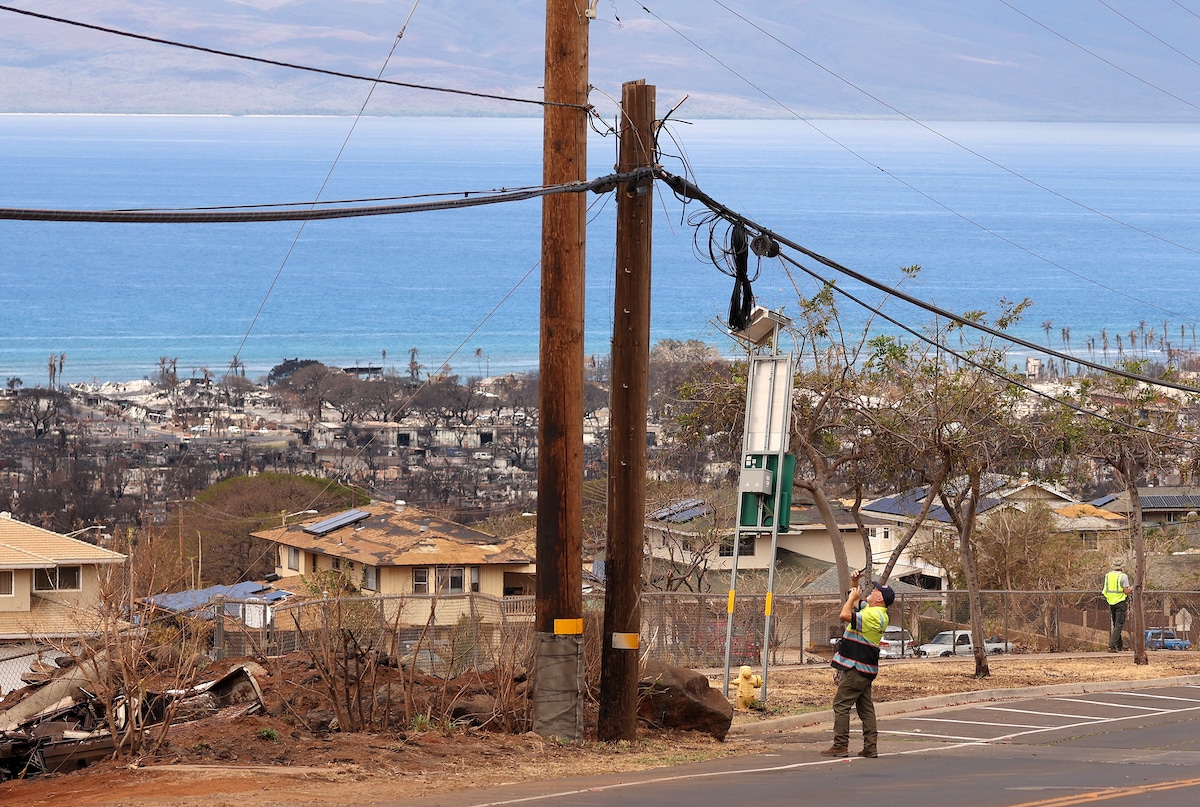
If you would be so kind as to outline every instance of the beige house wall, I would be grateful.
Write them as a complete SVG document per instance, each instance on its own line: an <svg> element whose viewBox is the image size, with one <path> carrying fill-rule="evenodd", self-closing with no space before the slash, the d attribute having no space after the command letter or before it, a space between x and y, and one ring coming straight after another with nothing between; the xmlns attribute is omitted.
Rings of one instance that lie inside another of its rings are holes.
<svg viewBox="0 0 1200 807"><path fill-rule="evenodd" d="M82 565L80 577L81 586L79 590L33 591L33 571L29 572L28 584L30 592L30 598L36 597L46 599L65 606L86 611L94 608L100 602L100 572L99 567L92 565ZM76 564L64 564L70 566Z"/></svg>
<svg viewBox="0 0 1200 807"><path fill-rule="evenodd" d="M413 593L412 566L396 567L376 567L378 588L370 590L383 595L405 595ZM301 570L286 568L286 547L281 546L275 569L281 580L310 574L315 559L317 572L333 570L333 558L308 552L301 552ZM508 565L480 565L480 593L498 597L503 597L506 573L514 571L527 571L529 567L525 563L518 566ZM356 582L362 582L364 571L362 564L355 563L351 572ZM429 568L431 586L436 579L436 565L415 568ZM468 573L467 583L469 587L469 565L456 564L464 566ZM341 566L346 571L346 563Z"/></svg>
<svg viewBox="0 0 1200 807"><path fill-rule="evenodd" d="M385 595L410 594L412 590L412 580L411 567L384 567L379 570L379 593Z"/></svg>
<svg viewBox="0 0 1200 807"><path fill-rule="evenodd" d="M836 559L833 552L832 544L826 530L812 531L801 533L789 533L780 536L778 544L780 548L808 557L814 558L827 563L835 563ZM867 565L862 541L858 539L857 533L842 533L843 540L849 565L853 568L862 568ZM769 540L765 549L769 556Z"/></svg>
<svg viewBox="0 0 1200 807"><path fill-rule="evenodd" d="M32 585L32 571L25 569L13 570L13 596L0 596L0 612L28 612L30 608L30 601Z"/></svg>
<svg viewBox="0 0 1200 807"><path fill-rule="evenodd" d="M802 555L833 563L834 559L832 545L826 531L822 529L783 533L778 536L778 547ZM678 532L667 538L664 532L648 525L647 529L649 550L653 557L665 560L671 560L671 551L675 551L675 560L686 562L690 560L689 553L682 549L686 542L686 533ZM764 570L769 568L771 555L771 535L765 534L755 538L754 554L743 554L738 557L738 570ZM857 539L857 532L842 532L850 565L856 568L866 565L861 541ZM715 548L709 548L707 568L711 571L732 570L733 556L719 556Z"/></svg>

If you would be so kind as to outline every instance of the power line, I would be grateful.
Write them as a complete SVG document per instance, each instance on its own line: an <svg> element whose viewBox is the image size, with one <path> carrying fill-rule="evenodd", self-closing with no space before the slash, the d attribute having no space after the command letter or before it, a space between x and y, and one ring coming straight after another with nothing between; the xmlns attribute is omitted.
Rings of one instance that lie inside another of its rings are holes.
<svg viewBox="0 0 1200 807"><path fill-rule="evenodd" d="M792 116L804 123L824 138L871 167L959 219L998 240L1034 258L1088 283L1147 307L1155 309L1187 321L1193 317L1163 307L1156 303L1138 298L1123 290L1101 283L1093 278L1073 270L1018 243L944 203L892 172L873 162L795 111L734 69L642 4L642 9L698 50ZM932 134L1025 182L1084 210L1124 227L1185 251L1200 255L1200 251L1143 229L1077 201L1035 181L971 149L907 114L809 57L732 9L719 0L713 0L718 5L826 73Z"/></svg>
<svg viewBox="0 0 1200 807"><path fill-rule="evenodd" d="M1017 8L1005 0L999 0L1000 3L1037 26L1067 43L1140 83L1152 89L1199 111L1200 105L1187 100L1147 80L1124 68L1064 35Z"/></svg>
<svg viewBox="0 0 1200 807"><path fill-rule="evenodd" d="M607 175L585 182L575 182L436 201L401 204L340 207L313 209L287 209L257 210L204 208L200 209L82 210L15 208L0 208L0 220L160 224L232 223L321 220L427 212L475 207L524 200L565 193L607 193L621 184L650 178L653 170L642 168L634 171Z"/></svg>
<svg viewBox="0 0 1200 807"><path fill-rule="evenodd" d="M335 77L412 89L534 105L588 109L585 105L520 98L460 89L442 87L378 78L253 56L130 32L110 27L97 25L7 6L0 4L0 10L43 20L137 40L246 61Z"/></svg>
<svg viewBox="0 0 1200 807"><path fill-rule="evenodd" d="M729 222L741 222L745 227L791 248L852 279L916 307L965 327L971 328L998 339L1098 371L1154 386L1174 389L1191 394L1200 395L1200 389L1164 379L1156 379L1108 366L1060 352L975 321L908 294L896 287L876 280L809 249L755 222L714 199L693 183L657 167L654 173L685 200L696 200Z"/></svg>
<svg viewBox="0 0 1200 807"><path fill-rule="evenodd" d="M1185 444L1200 446L1200 441L1178 435L1170 435L1136 424L1124 422L1115 418L1044 392L952 348L909 326L856 296L788 256L779 254L780 260L793 265L838 294L916 338L968 365L1005 383L1019 388L1030 394L1057 405L1117 426L1153 436L1166 438Z"/></svg>
<svg viewBox="0 0 1200 807"><path fill-rule="evenodd" d="M394 39L388 54L381 66L345 136L313 200L310 210L315 208L342 156L346 147L358 124L379 82L404 34L411 19L416 10L419 0L414 0L413 5L399 32ZM246 331L234 354L230 364L231 369L236 369L240 360L240 355L267 303L308 222L302 220Z"/></svg>
<svg viewBox="0 0 1200 807"><path fill-rule="evenodd" d="M1174 3L1182 9L1193 16L1200 19L1200 15L1196 12L1185 6L1177 0L1173 0Z"/></svg>
<svg viewBox="0 0 1200 807"><path fill-rule="evenodd" d="M727 6L722 0L714 0L715 3L774 41L829 75L935 136L1010 175L1064 201L1119 225L1174 247L1199 255L1200 250L1178 243L1132 224L1071 198L1020 173L975 150L915 118L818 62ZM1095 282L1085 276L1047 261L1061 269L1090 282ZM1116 289L1098 284L1110 291L1120 292Z"/></svg>
<svg viewBox="0 0 1200 807"><path fill-rule="evenodd" d="M1102 5L1111 11L1125 21L1172 51L1196 65L1200 67L1200 62L1191 56L1167 42L1120 11L1104 0L1096 0Z"/></svg>
<svg viewBox="0 0 1200 807"><path fill-rule="evenodd" d="M474 327L459 343L437 366L435 373L440 374L444 370L448 369L450 361L454 359L462 349L507 302L541 265L540 258L503 294L499 300L479 321ZM417 397L432 381L434 373L427 373L425 381L403 398L401 408L407 409ZM606 193L601 200L593 200L588 210L595 208L599 203L599 209L594 212L588 223L595 220L607 205L608 197ZM354 455L355 460L368 450L378 435L373 433L366 442L359 446ZM331 479L318 496L326 492L333 483Z"/></svg>

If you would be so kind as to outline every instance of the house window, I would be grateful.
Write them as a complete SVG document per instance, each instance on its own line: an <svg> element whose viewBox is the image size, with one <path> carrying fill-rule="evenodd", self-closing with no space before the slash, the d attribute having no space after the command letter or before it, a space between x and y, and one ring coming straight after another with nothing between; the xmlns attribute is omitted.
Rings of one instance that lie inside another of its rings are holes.
<svg viewBox="0 0 1200 807"><path fill-rule="evenodd" d="M64 566L53 568L35 570L34 581L34 591L76 591L81 590L81 566Z"/></svg>
<svg viewBox="0 0 1200 807"><path fill-rule="evenodd" d="M459 594L464 592L465 567L459 566L453 567L439 567L437 570L437 585L439 593L452 594Z"/></svg>
<svg viewBox="0 0 1200 807"><path fill-rule="evenodd" d="M11 571L0 571L0 596L12 596L14 593L14 573Z"/></svg>
<svg viewBox="0 0 1200 807"><path fill-rule="evenodd" d="M287 547L287 569L299 571L300 567L300 549L293 547Z"/></svg>
<svg viewBox="0 0 1200 807"><path fill-rule="evenodd" d="M346 561L346 571L353 572L355 567L353 561Z"/></svg>
<svg viewBox="0 0 1200 807"><path fill-rule="evenodd" d="M335 556L332 560L332 569L336 571L341 570L341 559Z"/></svg>
<svg viewBox="0 0 1200 807"><path fill-rule="evenodd" d="M739 539L739 545L738 554L740 557L755 556L756 539L756 535L742 535ZM718 551L720 557L733 557L733 538L722 539Z"/></svg>
<svg viewBox="0 0 1200 807"><path fill-rule="evenodd" d="M368 590L375 591L379 591L378 576L378 568L373 566L364 565L363 570L363 587Z"/></svg>
<svg viewBox="0 0 1200 807"><path fill-rule="evenodd" d="M412 578L413 582L412 589L414 594L429 594L429 571L427 567L418 567L412 569Z"/></svg>
<svg viewBox="0 0 1200 807"><path fill-rule="evenodd" d="M476 566L470 568L470 591L476 593L480 592L480 578L481 572L480 567Z"/></svg>
<svg viewBox="0 0 1200 807"><path fill-rule="evenodd" d="M311 557L311 573L317 573L319 570L318 557L314 553Z"/></svg>

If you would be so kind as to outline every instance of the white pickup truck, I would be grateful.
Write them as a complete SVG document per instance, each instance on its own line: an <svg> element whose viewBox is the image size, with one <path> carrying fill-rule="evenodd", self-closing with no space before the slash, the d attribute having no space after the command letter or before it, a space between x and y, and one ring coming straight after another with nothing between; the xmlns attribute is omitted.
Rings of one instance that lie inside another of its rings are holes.
<svg viewBox="0 0 1200 807"><path fill-rule="evenodd" d="M956 655L963 655L970 656L974 654L974 648L970 631L944 631L937 634L927 643L919 646L913 651L916 656L941 657ZM1011 644L1003 641L998 637L993 637L984 641L984 651L988 654L998 654L1011 652L1012 648Z"/></svg>

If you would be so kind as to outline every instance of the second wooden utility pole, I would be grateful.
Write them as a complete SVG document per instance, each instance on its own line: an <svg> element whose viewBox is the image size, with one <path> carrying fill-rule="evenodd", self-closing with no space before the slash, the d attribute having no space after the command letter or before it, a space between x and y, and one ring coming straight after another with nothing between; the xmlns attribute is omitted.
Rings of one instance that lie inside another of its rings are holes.
<svg viewBox="0 0 1200 807"><path fill-rule="evenodd" d="M617 187L616 270L611 368L611 424L608 469L607 550L605 564L605 603L599 701L598 736L600 741L636 740L639 665L640 597L642 586L646 470L648 375L650 327L653 180L649 177ZM654 164L655 87L640 80L623 84L618 173L625 173Z"/></svg>
<svg viewBox="0 0 1200 807"><path fill-rule="evenodd" d="M536 594L533 727L539 735L582 741L582 692L583 678L582 577L583 385L586 195L566 192L543 197L539 383L538 494L536 529ZM587 181L588 19L577 0L546 0L543 183L550 185Z"/></svg>

